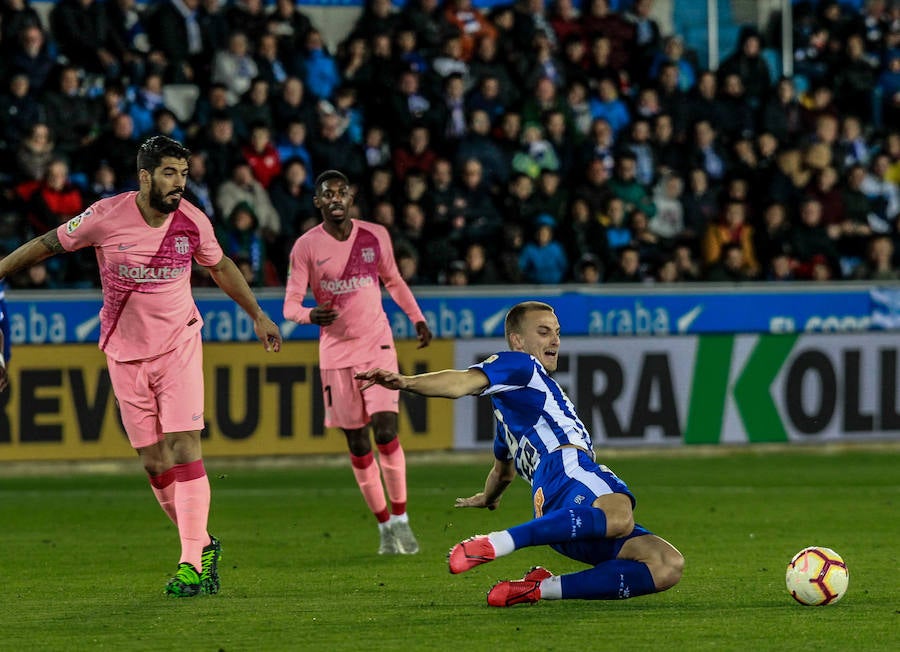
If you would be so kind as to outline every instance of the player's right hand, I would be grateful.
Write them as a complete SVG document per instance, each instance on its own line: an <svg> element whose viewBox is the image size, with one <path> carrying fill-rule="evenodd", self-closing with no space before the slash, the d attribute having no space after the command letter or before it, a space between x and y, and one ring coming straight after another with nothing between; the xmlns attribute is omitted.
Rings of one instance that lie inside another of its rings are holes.
<svg viewBox="0 0 900 652"><path fill-rule="evenodd" d="M489 503L486 499L484 492L480 492L468 498L457 497L454 506L458 508L464 507L481 508L486 508L490 510L495 510L499 504L499 498Z"/></svg>
<svg viewBox="0 0 900 652"><path fill-rule="evenodd" d="M331 302L329 301L312 309L309 316L310 322L317 325L324 326L330 325L337 319L338 315L337 311L331 308Z"/></svg>

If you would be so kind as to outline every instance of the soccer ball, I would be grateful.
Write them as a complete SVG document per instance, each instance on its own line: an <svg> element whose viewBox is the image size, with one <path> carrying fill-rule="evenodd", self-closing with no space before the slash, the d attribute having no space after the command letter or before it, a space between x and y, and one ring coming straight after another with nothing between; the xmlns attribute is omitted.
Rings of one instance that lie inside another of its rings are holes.
<svg viewBox="0 0 900 652"><path fill-rule="evenodd" d="M848 588L849 572L844 561L835 551L828 548L814 546L803 549L793 557L787 568L786 577L787 590L793 598L802 604L812 606L833 604L840 600Z"/></svg>

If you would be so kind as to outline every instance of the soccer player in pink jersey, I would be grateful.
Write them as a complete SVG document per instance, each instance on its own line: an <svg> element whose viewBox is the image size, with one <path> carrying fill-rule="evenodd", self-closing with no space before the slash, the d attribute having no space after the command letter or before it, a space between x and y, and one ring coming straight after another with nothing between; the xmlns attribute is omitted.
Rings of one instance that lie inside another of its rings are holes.
<svg viewBox="0 0 900 652"><path fill-rule="evenodd" d="M347 176L336 170L325 171L316 179L314 202L324 221L300 237L292 247L283 316L302 324L320 325L319 362L325 408L325 426L341 428L346 436L353 472L366 503L378 521L380 536L379 554L415 554L419 549L406 512L407 495L405 456L397 435L399 392L384 388L362 394L354 374L378 365L395 370L399 369L391 328L383 308L379 279L415 326L421 349L429 344L433 336L414 297L398 270L389 234L383 226L349 218L349 210L353 200ZM301 305L310 286L317 305L311 308ZM370 423L379 454L376 462L369 434ZM385 488L391 504L388 510Z"/></svg>
<svg viewBox="0 0 900 652"><path fill-rule="evenodd" d="M179 568L164 589L169 596L184 597L218 593L220 585L217 566L221 553L221 543L207 531L211 489L202 459L200 435L204 425L204 403L201 332L203 321L191 295L190 274L193 259L207 268L218 286L253 318L255 333L269 351L280 351L282 339L277 326L265 315L236 265L222 253L207 215L182 198L188 173L190 152L177 141L156 135L143 142L136 157L140 189L100 200L57 228L27 242L0 261L0 279L53 255L94 246L100 270L103 298L99 347L106 353L111 382L129 440L138 453L159 504L178 529L181 545Z"/></svg>

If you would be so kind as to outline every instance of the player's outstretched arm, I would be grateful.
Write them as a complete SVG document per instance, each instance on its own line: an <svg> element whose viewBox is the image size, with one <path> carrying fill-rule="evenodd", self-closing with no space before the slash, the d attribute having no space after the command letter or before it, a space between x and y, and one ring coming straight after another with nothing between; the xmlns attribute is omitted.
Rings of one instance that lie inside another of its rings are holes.
<svg viewBox="0 0 900 652"><path fill-rule="evenodd" d="M31 266L52 256L66 251L59 241L56 231L52 230L25 243L3 258L0 262L0 279L5 278L12 273Z"/></svg>
<svg viewBox="0 0 900 652"><path fill-rule="evenodd" d="M494 459L494 465L486 478L484 490L468 498L456 498L455 507L462 507L485 508L492 510L497 509L502 494L515 477L515 470L512 460L504 460Z"/></svg>
<svg viewBox="0 0 900 652"><path fill-rule="evenodd" d="M258 303L246 280L232 260L224 255L217 264L208 268L213 279L220 288L242 308L254 321L254 330L259 340L264 344L266 351L280 352L282 338L279 328L264 312Z"/></svg>
<svg viewBox="0 0 900 652"><path fill-rule="evenodd" d="M426 396L450 398L458 398L469 395L477 395L489 385L486 374L478 369L456 370L445 370L409 376L382 369L373 369L363 372L357 373L355 379L367 381L361 389L366 389L374 384L381 385L389 389L402 390Z"/></svg>

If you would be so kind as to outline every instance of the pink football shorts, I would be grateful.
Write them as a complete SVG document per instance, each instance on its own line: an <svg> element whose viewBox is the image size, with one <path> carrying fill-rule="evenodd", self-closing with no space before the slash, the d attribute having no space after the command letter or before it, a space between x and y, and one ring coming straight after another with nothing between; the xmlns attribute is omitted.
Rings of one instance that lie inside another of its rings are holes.
<svg viewBox="0 0 900 652"><path fill-rule="evenodd" d="M394 346L387 346L378 350L371 361L353 367L336 369L320 369L325 410L324 426L348 429L361 428L370 422L372 413L388 412L399 413L399 391L374 385L362 392L359 388L365 383L354 378L356 373L378 367L396 372L398 368L396 352Z"/></svg>
<svg viewBox="0 0 900 652"><path fill-rule="evenodd" d="M194 337L180 344L177 348L151 359L123 362L107 359L111 381L126 432L133 448L138 449L152 445L164 439L166 433L203 430L204 426L204 388L202 364L202 339L199 330Z"/></svg>

